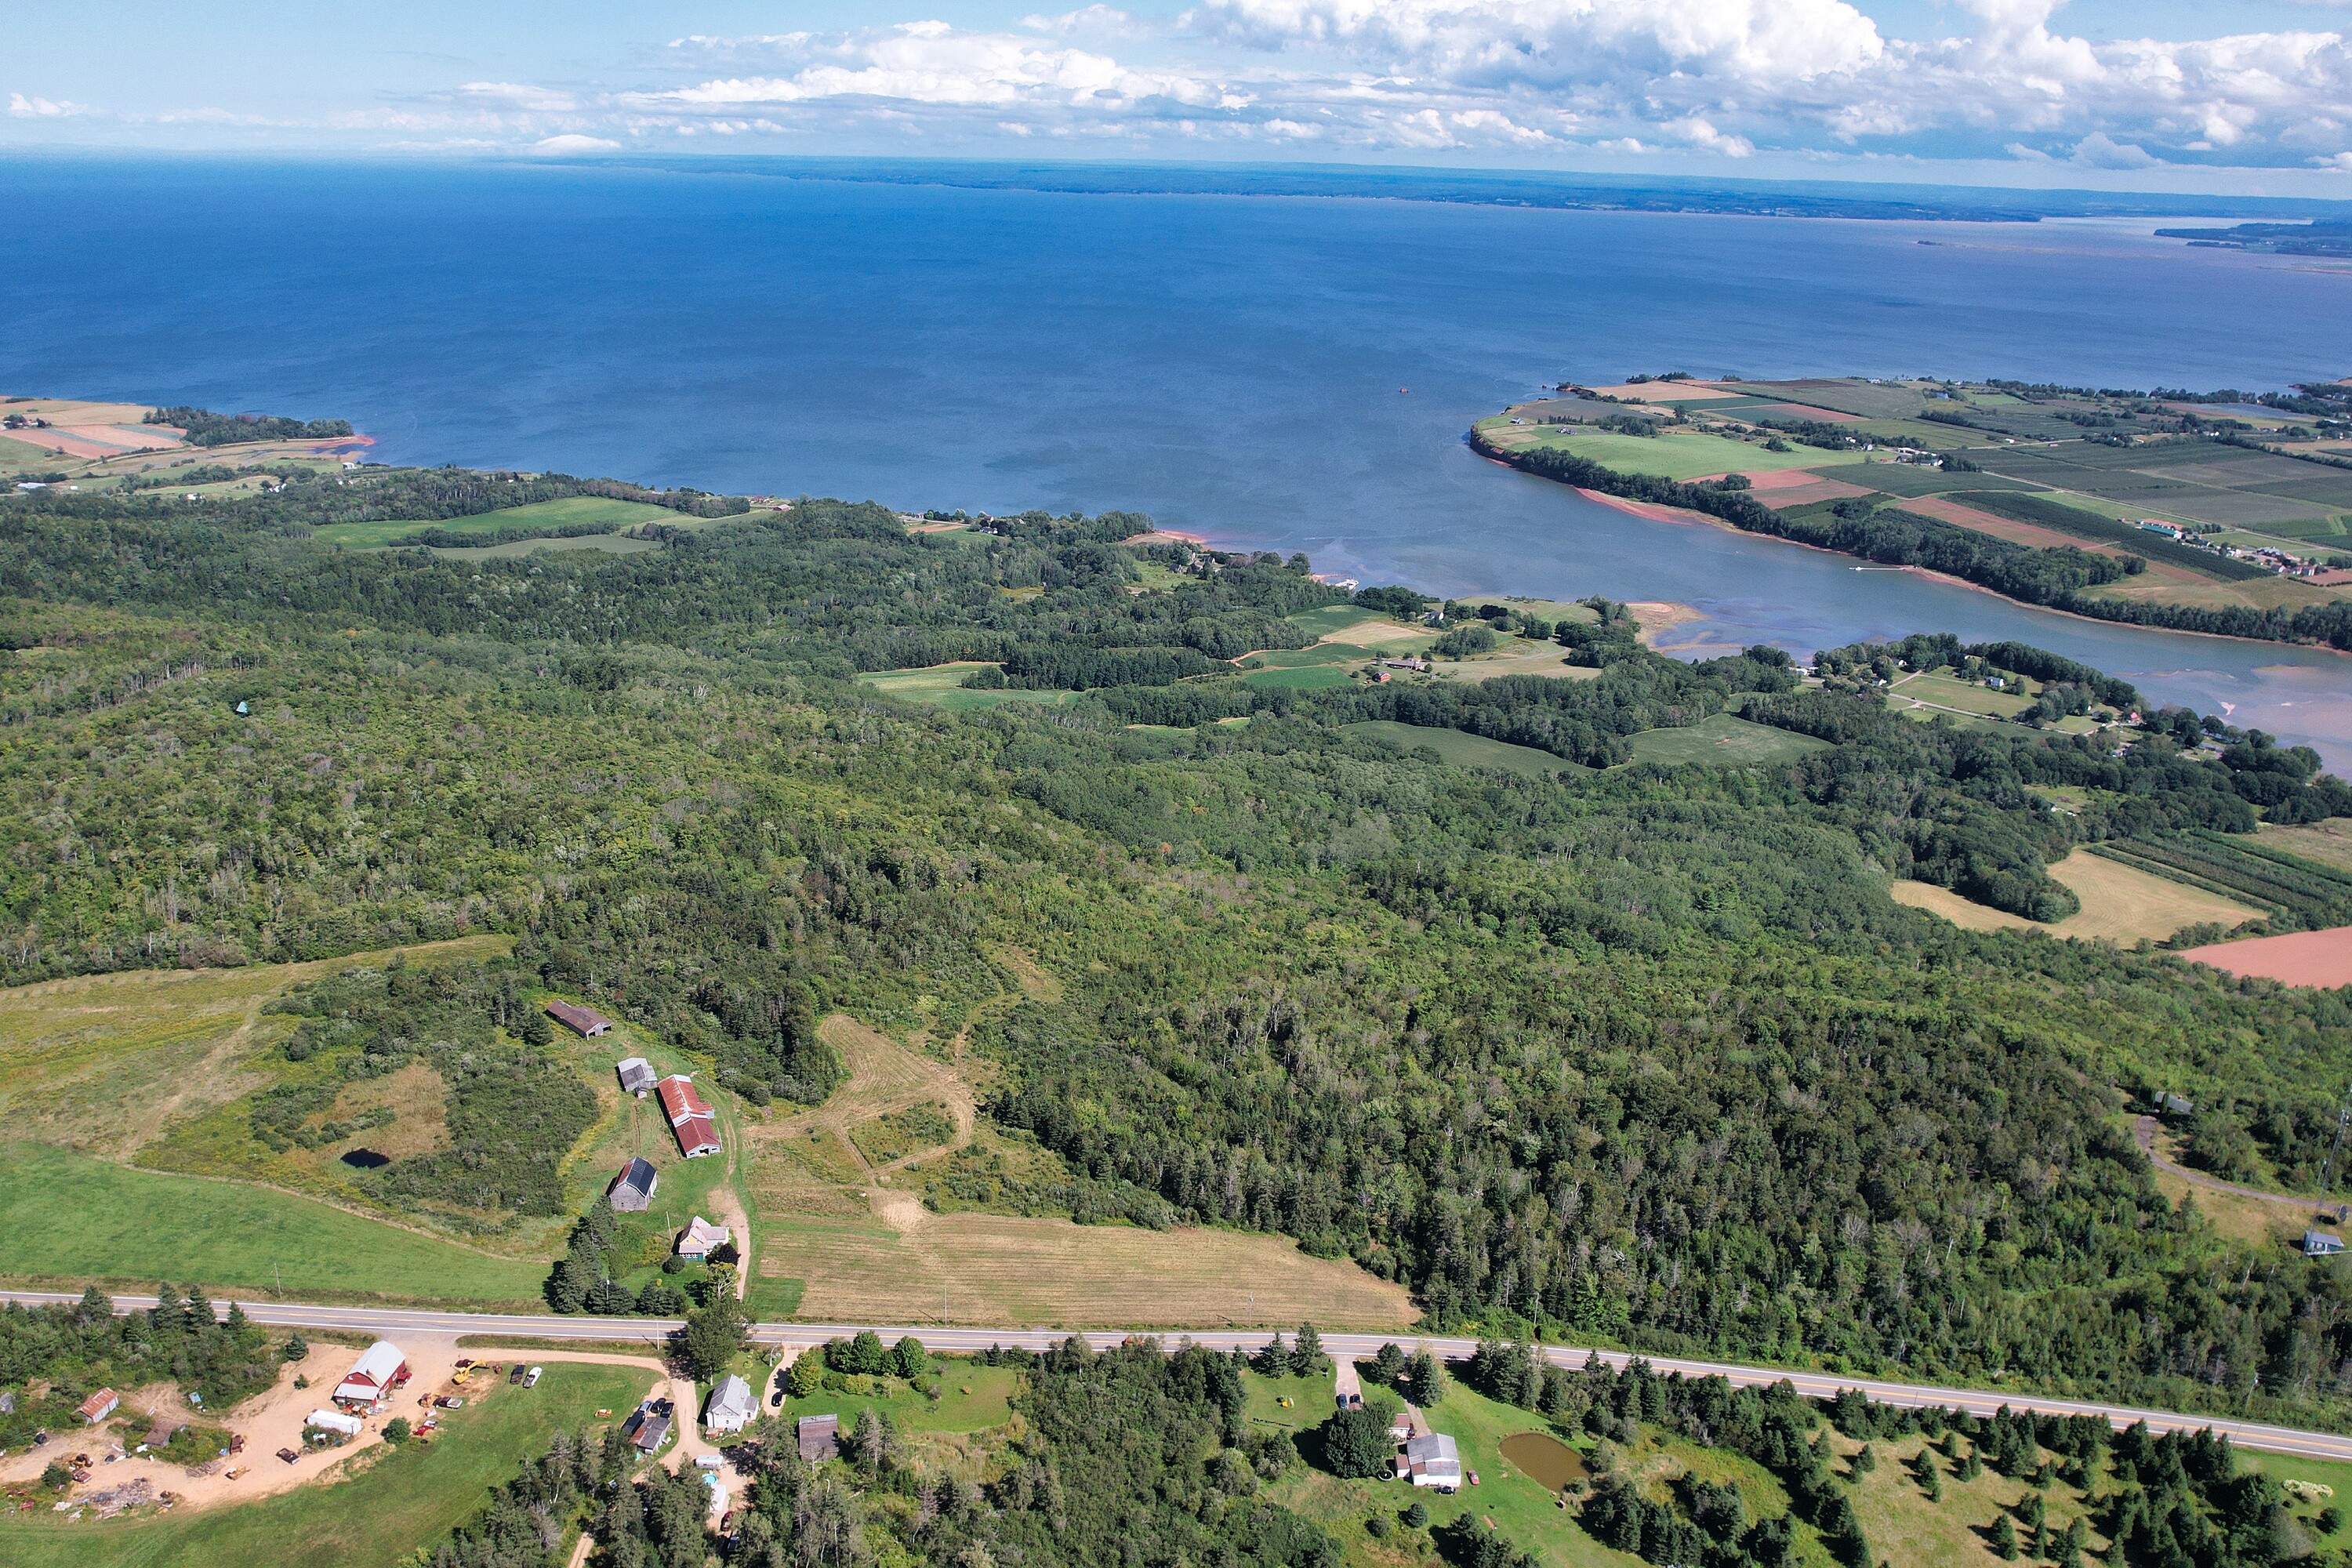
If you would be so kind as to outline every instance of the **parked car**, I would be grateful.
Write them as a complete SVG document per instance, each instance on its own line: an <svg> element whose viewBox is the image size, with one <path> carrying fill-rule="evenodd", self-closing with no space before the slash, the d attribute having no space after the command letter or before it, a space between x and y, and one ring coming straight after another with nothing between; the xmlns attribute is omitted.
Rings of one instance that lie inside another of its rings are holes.
<svg viewBox="0 0 2352 1568"><path fill-rule="evenodd" d="M299 1451L291 1447L281 1447L276 1456L289 1465L299 1462L301 1456Z"/></svg>
<svg viewBox="0 0 2352 1568"><path fill-rule="evenodd" d="M526 1368L520 1363L517 1363L512 1368L509 1376L509 1385L520 1385L525 1381Z"/></svg>
<svg viewBox="0 0 2352 1568"><path fill-rule="evenodd" d="M543 1366L532 1365L528 1370L523 1381L523 1385L528 1388L536 1386L543 1373Z"/></svg>
<svg viewBox="0 0 2352 1568"><path fill-rule="evenodd" d="M464 1407L465 1400L461 1397L444 1395L434 1400L436 1406L442 1409L456 1409Z"/></svg>

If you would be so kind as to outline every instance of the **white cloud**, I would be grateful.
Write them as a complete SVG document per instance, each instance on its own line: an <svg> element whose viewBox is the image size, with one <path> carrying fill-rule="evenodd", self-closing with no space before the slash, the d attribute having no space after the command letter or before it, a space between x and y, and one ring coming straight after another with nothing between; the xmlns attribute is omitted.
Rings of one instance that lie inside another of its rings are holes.
<svg viewBox="0 0 2352 1568"><path fill-rule="evenodd" d="M2137 144L2118 142L2103 132L2093 132L2075 144L2071 161L2087 167L2113 170L2151 169L2161 162Z"/></svg>
<svg viewBox="0 0 2352 1568"><path fill-rule="evenodd" d="M849 33L779 35L754 40L682 39L680 47L738 59L763 56L772 67L766 73L715 79L667 92L629 95L631 103L648 109L709 110L744 105L792 105L839 100L863 100L917 106L1004 108L1026 103L1101 110L1124 110L1146 100L1162 99L1194 109L1215 106L1219 96L1213 86L1191 76L1132 71L1108 56L1014 35L960 31L942 22L921 21Z"/></svg>
<svg viewBox="0 0 2352 1568"><path fill-rule="evenodd" d="M755 112L787 129L1250 141L1360 150L1674 150L1717 158L1780 152L1990 155L2041 143L2084 165L2128 170L2176 160L2307 165L2352 148L2352 49L2336 31L2255 33L2181 42L2145 39L2096 44L2051 28L2057 0L1961 0L1967 25L1950 37L1892 38L1849 0L1200 0L1171 27L1104 5L1026 18L1024 33L964 29L934 19L839 32L677 39L671 63L699 77L688 85L614 94L600 110L651 130L710 130Z"/></svg>
<svg viewBox="0 0 2352 1568"><path fill-rule="evenodd" d="M533 143L530 149L533 153L557 155L576 154L617 150L621 144L617 142L579 133L563 133L546 137Z"/></svg>
<svg viewBox="0 0 2352 1568"><path fill-rule="evenodd" d="M12 91L9 96L8 113L16 119L56 119L78 116L87 112L87 106L65 100L55 100Z"/></svg>
<svg viewBox="0 0 2352 1568"><path fill-rule="evenodd" d="M456 90L461 99L489 106L538 113L563 113L576 110L579 103L572 93L534 85L502 82L471 82L462 85Z"/></svg>

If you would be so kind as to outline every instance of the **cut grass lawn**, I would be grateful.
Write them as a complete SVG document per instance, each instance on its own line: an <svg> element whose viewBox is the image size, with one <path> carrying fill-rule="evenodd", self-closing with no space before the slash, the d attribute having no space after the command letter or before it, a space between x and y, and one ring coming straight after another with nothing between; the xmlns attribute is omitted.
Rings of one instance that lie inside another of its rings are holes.
<svg viewBox="0 0 2352 1568"><path fill-rule="evenodd" d="M1456 1384L1426 1414L1433 1429L1454 1437L1465 1469L1478 1472L1481 1485L1447 1496L1433 1489L1416 1489L1391 1480L1342 1480L1304 1463L1295 1467L1265 1495L1325 1525L1349 1550L1349 1563L1369 1565L1433 1561L1422 1547L1427 1536L1402 1530L1382 1542L1370 1539L1364 1524L1376 1512L1393 1519L1413 1501L1426 1506L1433 1528L1465 1514L1486 1517L1513 1544L1549 1568L1636 1568L1642 1560L1604 1546L1586 1532L1549 1491L1501 1459L1501 1441L1523 1432L1550 1430L1543 1416L1492 1402ZM1246 1376L1254 1420L1279 1419L1312 1428L1330 1415L1332 1380L1264 1379L1253 1373ZM1297 1407L1266 1415L1276 1392L1293 1393ZM1745 1488L1763 1511L1785 1511L1785 1504Z"/></svg>
<svg viewBox="0 0 2352 1568"><path fill-rule="evenodd" d="M1588 773L1593 770L1548 752L1499 742L1447 728L1416 726L1391 721L1368 721L1342 726L1348 732L1361 735L1404 753L1426 746L1449 764L1471 769L1503 770L1529 777Z"/></svg>
<svg viewBox="0 0 2352 1568"><path fill-rule="evenodd" d="M336 1484L313 1484L250 1503L122 1521L74 1522L46 1511L0 1522L0 1558L15 1568L176 1568L184 1564L237 1564L239 1568L309 1568L323 1563L341 1568L394 1568L482 1510L491 1487L504 1483L545 1450L554 1433L593 1424L598 1408L626 1411L646 1394L650 1374L625 1367L550 1363L537 1388L497 1386L459 1412L445 1413L438 1440L383 1453L353 1479Z"/></svg>
<svg viewBox="0 0 2352 1568"><path fill-rule="evenodd" d="M476 1309L538 1310L545 1261L500 1258L271 1188L136 1170L45 1144L0 1145L0 1279L66 1288L94 1281L121 1290L151 1290L155 1281L202 1282L215 1297L446 1304Z"/></svg>
<svg viewBox="0 0 2352 1568"><path fill-rule="evenodd" d="M2261 916L2262 911L2206 890L2147 873L2078 848L2049 868L2052 877L2075 892L2083 906L2076 915L2046 926L1964 899L1948 889L1925 883L1898 880L1889 889L1896 901L1937 914L1969 930L2043 930L2055 936L2108 940L2127 945L2142 940L2161 941L2189 925L2214 922L2234 926Z"/></svg>
<svg viewBox="0 0 2352 1568"><path fill-rule="evenodd" d="M1810 753L1829 749L1827 742L1757 723L1727 714L1716 714L1688 727L1651 730L1633 736L1630 742L1633 763L1661 766L1700 764L1720 766L1769 765L1793 761Z"/></svg>
<svg viewBox="0 0 2352 1568"><path fill-rule="evenodd" d="M1912 673L1895 681L1889 690L1897 698L1973 715L2007 719L2032 705L2029 697L1962 680L1943 670Z"/></svg>
<svg viewBox="0 0 2352 1568"><path fill-rule="evenodd" d="M1012 702L1054 706L1069 702L1075 694L1058 690L970 689L961 684L972 670L984 667L981 661L960 661L933 667L862 673L856 679L881 694L905 700L928 704L956 712L977 710Z"/></svg>
<svg viewBox="0 0 2352 1568"><path fill-rule="evenodd" d="M882 1394L857 1394L824 1390L807 1398L789 1398L782 1414L789 1418L835 1414L845 1435L853 1428L859 1413L871 1406L890 1416L901 1432L972 1433L1002 1426L1012 1416L1010 1402L1018 1388L1021 1373L1013 1366L989 1366L975 1361L952 1359L935 1362L934 1376L942 1395L936 1403L896 1380L889 1380L891 1392Z"/></svg>
<svg viewBox="0 0 2352 1568"><path fill-rule="evenodd" d="M679 521L682 514L661 506L593 496L575 496L461 518L436 521L399 520L326 525L314 530L314 538L350 548L375 548L396 543L429 531L463 535L493 535L519 529L552 531L591 524L610 524L617 529L651 521Z"/></svg>

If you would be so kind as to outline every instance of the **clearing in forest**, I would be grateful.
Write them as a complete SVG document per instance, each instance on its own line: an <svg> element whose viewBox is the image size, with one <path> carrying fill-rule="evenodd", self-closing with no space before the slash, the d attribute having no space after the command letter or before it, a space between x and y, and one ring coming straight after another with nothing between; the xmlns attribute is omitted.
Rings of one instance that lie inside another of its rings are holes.
<svg viewBox="0 0 2352 1568"><path fill-rule="evenodd" d="M2187 927L2209 922L2234 926L2261 917L2263 911L2199 888L2163 879L2078 848L2048 868L2052 877L2074 892L2083 905L2078 913L2048 926L1969 900L1945 888L1900 879L1889 889L1896 901L1931 912L1970 930L2042 930L2054 936L2110 940L2122 944L2166 939Z"/></svg>
<svg viewBox="0 0 2352 1568"><path fill-rule="evenodd" d="M771 1316L786 1302L801 1318L1019 1324L1211 1326L1260 1322L1402 1330L1415 1315L1404 1290L1343 1261L1310 1258L1286 1238L1200 1228L1156 1231L1126 1225L1083 1225L1037 1213L937 1212L920 1194L961 1156L989 1171L1010 1172L1020 1193L1035 1195L1068 1179L1051 1154L979 1119L975 1086L986 1074L960 1034L940 1058L917 1051L840 1014L823 1026L849 1069L850 1079L821 1108L747 1129L747 1153L761 1229L751 1296L755 1316ZM1059 994L1058 982L1024 956L1013 968L1024 994L1043 1000Z"/></svg>

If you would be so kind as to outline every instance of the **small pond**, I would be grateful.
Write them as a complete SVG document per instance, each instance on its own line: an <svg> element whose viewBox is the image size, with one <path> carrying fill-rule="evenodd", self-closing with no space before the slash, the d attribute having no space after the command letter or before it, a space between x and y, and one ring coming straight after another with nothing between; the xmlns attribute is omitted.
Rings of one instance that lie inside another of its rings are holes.
<svg viewBox="0 0 2352 1568"><path fill-rule="evenodd" d="M341 1160L344 1164L362 1170L373 1170L380 1168L392 1163L390 1157L378 1152L364 1148L355 1148L341 1155Z"/></svg>
<svg viewBox="0 0 2352 1568"><path fill-rule="evenodd" d="M1525 1432L1504 1439L1499 1446L1502 1458L1516 1468L1549 1491L1558 1491L1573 1481L1588 1479L1591 1472L1580 1452L1544 1432Z"/></svg>

